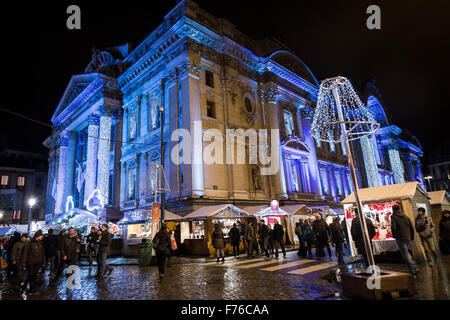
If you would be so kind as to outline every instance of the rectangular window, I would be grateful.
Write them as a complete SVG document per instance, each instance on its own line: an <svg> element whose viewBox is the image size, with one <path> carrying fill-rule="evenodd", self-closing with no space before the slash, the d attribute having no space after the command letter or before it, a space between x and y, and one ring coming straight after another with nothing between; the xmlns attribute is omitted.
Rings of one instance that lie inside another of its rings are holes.
<svg viewBox="0 0 450 320"><path fill-rule="evenodd" d="M25 183L25 177L23 176L18 176L17 182L17 186L19 187L23 187Z"/></svg>
<svg viewBox="0 0 450 320"><path fill-rule="evenodd" d="M212 88L214 88L214 76L212 72L208 70L205 70L205 81L206 85Z"/></svg>
<svg viewBox="0 0 450 320"><path fill-rule="evenodd" d="M334 171L334 176L335 176L337 192L338 196L343 196L342 184L340 172L338 171Z"/></svg>
<svg viewBox="0 0 450 320"><path fill-rule="evenodd" d="M131 113L129 117L129 142L131 142L135 140L137 136L137 114L135 113Z"/></svg>
<svg viewBox="0 0 450 320"><path fill-rule="evenodd" d="M2 175L1 178L1 184L2 186L6 186L8 185L9 177L8 175Z"/></svg>
<svg viewBox="0 0 450 320"><path fill-rule="evenodd" d="M293 116L291 112L287 110L283 110L284 121L285 127L285 132L286 136L290 136L293 135L294 131L294 125Z"/></svg>
<svg viewBox="0 0 450 320"><path fill-rule="evenodd" d="M346 147L344 142L343 141L341 142L342 154L345 156L347 156L347 152Z"/></svg>
<svg viewBox="0 0 450 320"><path fill-rule="evenodd" d="M20 218L20 212L22 211L18 210L14 210L13 213L13 220L19 220Z"/></svg>
<svg viewBox="0 0 450 320"><path fill-rule="evenodd" d="M215 105L215 103L210 101L207 101L207 116L211 118L216 118Z"/></svg>

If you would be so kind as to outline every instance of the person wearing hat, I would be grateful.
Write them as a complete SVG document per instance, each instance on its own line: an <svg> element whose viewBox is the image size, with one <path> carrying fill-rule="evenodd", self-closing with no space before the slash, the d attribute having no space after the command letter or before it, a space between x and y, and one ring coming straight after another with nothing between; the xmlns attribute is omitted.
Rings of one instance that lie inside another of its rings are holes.
<svg viewBox="0 0 450 320"><path fill-rule="evenodd" d="M30 288L29 293L32 294L38 293L37 286L37 277L40 267L46 267L46 261L45 250L42 242L43 234L41 230L38 230L34 235L30 243L25 246L23 256L22 254L21 264L24 270L28 269L28 276L26 282L30 284Z"/></svg>

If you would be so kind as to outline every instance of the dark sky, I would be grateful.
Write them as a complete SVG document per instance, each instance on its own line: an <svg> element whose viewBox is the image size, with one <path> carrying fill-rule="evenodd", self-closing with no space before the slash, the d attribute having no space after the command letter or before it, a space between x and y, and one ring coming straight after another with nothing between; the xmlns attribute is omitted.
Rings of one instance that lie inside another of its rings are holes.
<svg viewBox="0 0 450 320"><path fill-rule="evenodd" d="M450 111L448 99L450 84L448 77L450 73L450 1L419 1L309 1L223 1L199 1L200 6L217 17L225 18L234 24L243 32L256 39L282 34L285 43L308 65L319 81L331 76L342 75L348 77L355 83L361 83L374 76L384 99L384 107L394 123L403 128L408 128L418 137L426 153L432 153L449 141L448 126ZM175 5L175 1L73 1L49 1L45 5L38 1L31 8L16 0L14 6L3 12L3 38L2 52L7 55L3 60L3 77L8 82L2 85L2 107L18 112L48 123L72 74L83 72L90 59L91 47L101 48L130 42L139 43L163 20L163 16ZM0 111L1 136L7 138L10 148L47 152L41 143L50 133L49 129ZM82 29L78 31L66 29L66 7L71 4L79 4L82 12ZM366 7L375 3L381 7L381 30L367 30L366 25Z"/></svg>

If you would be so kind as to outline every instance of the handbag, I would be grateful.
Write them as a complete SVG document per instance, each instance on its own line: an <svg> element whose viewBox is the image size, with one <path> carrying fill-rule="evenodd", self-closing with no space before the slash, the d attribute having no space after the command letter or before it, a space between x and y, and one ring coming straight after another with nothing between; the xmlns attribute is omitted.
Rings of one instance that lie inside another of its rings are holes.
<svg viewBox="0 0 450 320"><path fill-rule="evenodd" d="M177 250L177 246L176 241L175 239L172 239L171 246L172 251L173 250Z"/></svg>
<svg viewBox="0 0 450 320"><path fill-rule="evenodd" d="M2 256L0 259L0 269L6 269L8 266L7 261L6 263L5 258L4 260Z"/></svg>

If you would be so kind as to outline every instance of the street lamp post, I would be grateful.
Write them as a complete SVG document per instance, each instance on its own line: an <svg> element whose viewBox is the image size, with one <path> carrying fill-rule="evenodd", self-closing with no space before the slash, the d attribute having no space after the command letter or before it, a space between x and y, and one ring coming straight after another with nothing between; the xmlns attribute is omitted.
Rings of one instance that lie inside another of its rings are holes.
<svg viewBox="0 0 450 320"><path fill-rule="evenodd" d="M430 188L429 191L432 191L432 188L430 180L432 179L432 176L427 176L423 178L426 179L428 181L429 187Z"/></svg>
<svg viewBox="0 0 450 320"><path fill-rule="evenodd" d="M30 233L31 225L32 208L33 206L36 202L37 201L33 198L30 198L28 201L29 206L29 210L28 223L27 232Z"/></svg>

